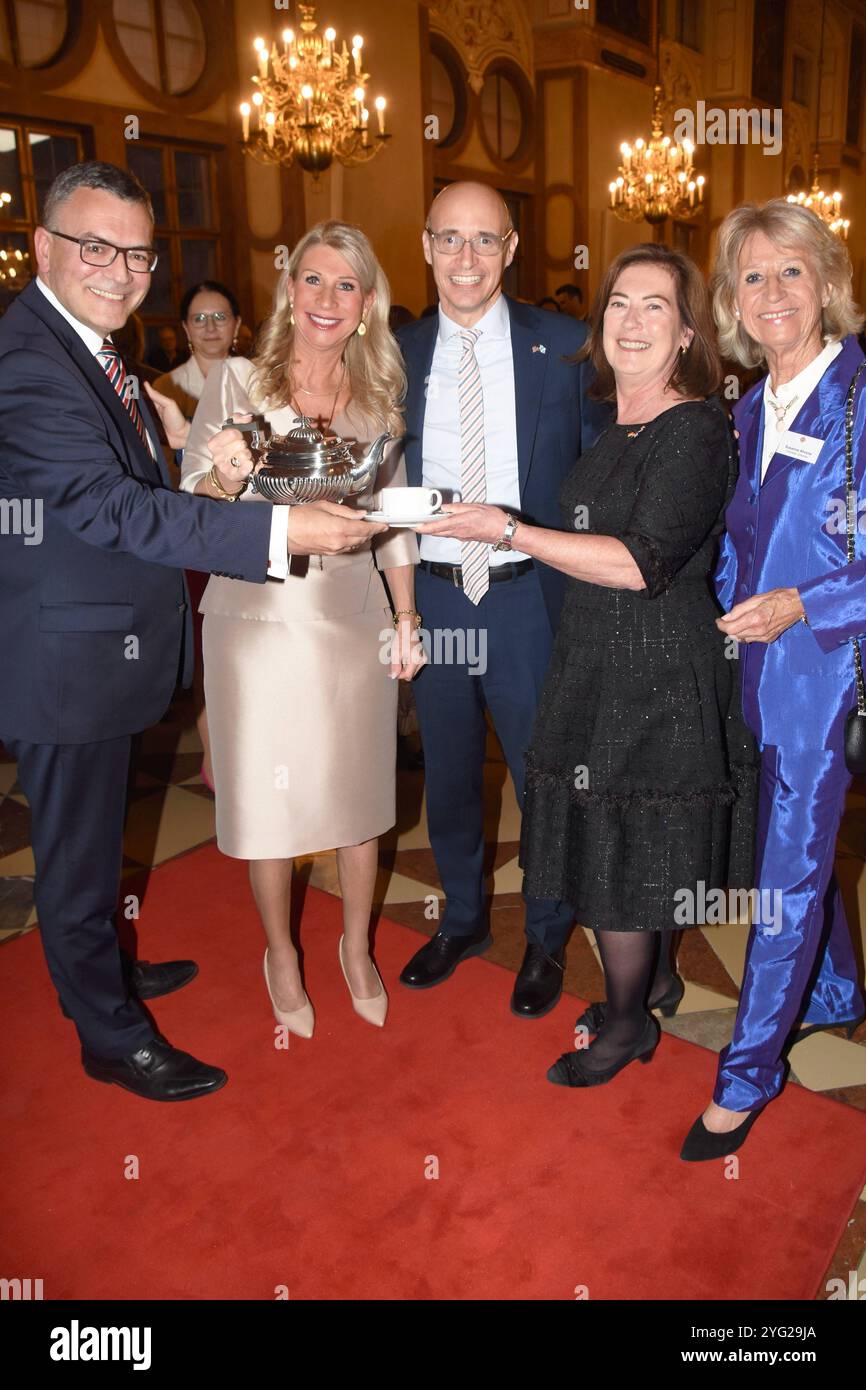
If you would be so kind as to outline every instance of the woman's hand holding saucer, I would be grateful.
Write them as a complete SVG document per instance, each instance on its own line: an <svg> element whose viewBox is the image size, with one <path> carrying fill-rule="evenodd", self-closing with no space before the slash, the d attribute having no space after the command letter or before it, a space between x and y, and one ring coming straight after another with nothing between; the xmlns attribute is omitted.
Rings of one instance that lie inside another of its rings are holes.
<svg viewBox="0 0 866 1390"><path fill-rule="evenodd" d="M507 515L504 510L490 503L442 503L444 516L412 527L419 534L435 535L462 540L474 540L493 544L501 539L507 523Z"/></svg>

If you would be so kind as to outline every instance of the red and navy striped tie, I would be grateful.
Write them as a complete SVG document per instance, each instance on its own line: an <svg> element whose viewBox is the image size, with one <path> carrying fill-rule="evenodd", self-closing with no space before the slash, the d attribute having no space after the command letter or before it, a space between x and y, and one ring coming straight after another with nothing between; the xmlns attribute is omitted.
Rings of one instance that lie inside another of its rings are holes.
<svg viewBox="0 0 866 1390"><path fill-rule="evenodd" d="M124 406L149 453L153 454L136 397L132 394L133 382L126 372L119 352L110 339L106 337L97 356L111 383Z"/></svg>

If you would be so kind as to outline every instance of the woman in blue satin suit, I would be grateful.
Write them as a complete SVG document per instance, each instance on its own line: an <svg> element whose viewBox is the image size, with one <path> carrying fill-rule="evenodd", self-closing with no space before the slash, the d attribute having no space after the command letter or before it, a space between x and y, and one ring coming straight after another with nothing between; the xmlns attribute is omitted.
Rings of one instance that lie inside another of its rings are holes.
<svg viewBox="0 0 866 1390"><path fill-rule="evenodd" d="M856 336L864 320L851 295L851 265L845 247L812 212L777 198L761 207L746 204L730 213L719 230L714 305L722 353L751 367L765 362L768 372L734 408L740 451L740 475L730 506L716 584L726 614L717 625L740 642L744 717L762 746L757 853L759 908L751 929L741 995L731 1044L721 1052L713 1101L691 1129L680 1156L688 1161L727 1156L742 1144L756 1117L783 1085L785 1051L809 1031L845 1025L851 1034L865 1013L848 926L833 869L835 842L850 778L844 759L844 723L856 700L852 640L866 634L866 528L858 527L855 562L846 564L844 412L849 385L863 358ZM854 482L866 502L866 370L858 383L854 419Z"/></svg>

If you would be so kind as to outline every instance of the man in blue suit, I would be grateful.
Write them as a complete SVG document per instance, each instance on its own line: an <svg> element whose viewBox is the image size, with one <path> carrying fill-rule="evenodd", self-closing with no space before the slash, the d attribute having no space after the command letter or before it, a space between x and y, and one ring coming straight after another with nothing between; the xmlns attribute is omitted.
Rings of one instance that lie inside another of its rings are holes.
<svg viewBox="0 0 866 1390"><path fill-rule="evenodd" d="M146 402L138 401L109 334L120 329L147 294L156 260L150 197L135 177L112 165L91 161L66 170L51 185L35 240L38 278L24 290L0 322L0 494L7 517L40 517L40 535L32 525L0 538L0 638L5 660L0 692L0 738L18 763L18 778L31 806L36 905L46 960L63 1009L76 1025L88 1075L158 1101L186 1100L216 1090L227 1081L225 1072L173 1047L155 1031L138 1001L178 989L197 972L194 962L132 963L121 955L115 925L131 735L162 718L180 674L189 685L193 658L188 597L182 566L261 583L288 573L288 554L337 553L367 539L370 524L331 504L291 509L263 505L232 507L172 491ZM221 484L215 498L231 495Z"/></svg>
<svg viewBox="0 0 866 1390"><path fill-rule="evenodd" d="M586 340L585 324L512 301L502 293L502 277L515 256L517 241L503 198L491 187L469 182L450 185L434 199L423 235L423 249L439 290L439 314L408 325L399 334L408 374L405 452L408 483L440 489L447 500L495 502L514 515L544 526L562 528L557 496L562 482L606 412L598 409L581 442L582 369L569 361ZM564 575L517 552L510 545L511 520L498 547L423 534L416 578L416 600L424 629L433 635L431 660L416 682L415 690L425 761L428 829L447 903L439 931L406 965L400 980L410 988L430 988L447 979L462 960L484 952L490 944L483 881L483 769L488 709L521 802L524 776L523 761L563 599ZM526 900L526 954L512 994L511 1010L521 1017L539 1017L553 1008L561 994L566 942L572 923L570 908L559 902Z"/></svg>

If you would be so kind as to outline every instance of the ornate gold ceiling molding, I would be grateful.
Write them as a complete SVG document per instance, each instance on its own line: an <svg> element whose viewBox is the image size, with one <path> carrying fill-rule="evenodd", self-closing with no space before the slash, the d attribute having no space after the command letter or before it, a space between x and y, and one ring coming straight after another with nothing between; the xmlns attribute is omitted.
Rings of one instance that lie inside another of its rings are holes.
<svg viewBox="0 0 866 1390"><path fill-rule="evenodd" d="M465 65L470 86L477 94L482 90L484 73L494 59L506 58L517 64L531 82L533 71L532 31L528 13L514 0L427 0L431 30L442 34L459 53Z"/></svg>
<svg viewBox="0 0 866 1390"><path fill-rule="evenodd" d="M662 40L660 54L661 83L663 90L663 110L668 121L674 122L676 110L683 108L694 110L699 96L704 90L701 59L694 57L681 45Z"/></svg>
<svg viewBox="0 0 866 1390"><path fill-rule="evenodd" d="M785 192L789 191L788 182L792 169L798 167L804 172L804 185L807 189L810 181L812 158L812 143L814 136L809 134L814 128L812 114L790 102L784 109L784 141L783 148L785 179Z"/></svg>

